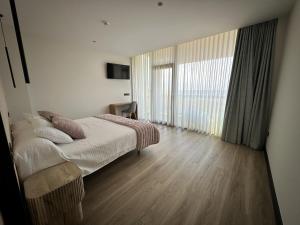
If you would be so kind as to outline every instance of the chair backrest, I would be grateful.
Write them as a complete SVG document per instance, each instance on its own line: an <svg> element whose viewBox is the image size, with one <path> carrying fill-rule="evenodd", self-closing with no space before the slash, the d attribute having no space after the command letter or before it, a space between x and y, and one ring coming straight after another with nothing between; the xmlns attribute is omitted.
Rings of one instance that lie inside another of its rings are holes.
<svg viewBox="0 0 300 225"><path fill-rule="evenodd" d="M129 112L134 113L136 113L137 106L137 102L133 101L131 104L129 111Z"/></svg>

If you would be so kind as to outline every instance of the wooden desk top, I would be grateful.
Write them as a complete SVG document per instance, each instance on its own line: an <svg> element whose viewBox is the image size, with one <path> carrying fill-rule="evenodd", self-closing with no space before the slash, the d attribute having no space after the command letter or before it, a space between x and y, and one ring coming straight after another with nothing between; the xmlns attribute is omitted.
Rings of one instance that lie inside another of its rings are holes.
<svg viewBox="0 0 300 225"><path fill-rule="evenodd" d="M110 104L110 106L121 106L125 105L132 104L132 102L126 102L122 103L118 103Z"/></svg>

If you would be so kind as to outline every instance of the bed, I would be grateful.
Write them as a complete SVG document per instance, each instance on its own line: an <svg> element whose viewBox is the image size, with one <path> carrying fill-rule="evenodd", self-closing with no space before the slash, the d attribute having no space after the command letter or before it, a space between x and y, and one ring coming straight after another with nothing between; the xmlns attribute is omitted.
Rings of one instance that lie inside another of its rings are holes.
<svg viewBox="0 0 300 225"><path fill-rule="evenodd" d="M24 129L15 135L14 157L19 176L22 181L32 174L49 167L66 161L73 161L81 170L83 176L89 175L123 155L137 148L138 136L136 130L129 127L112 122L104 119L93 117L88 117L76 120L75 120L84 130L86 137L85 139L75 140L71 143L67 144L54 144L45 139L34 137L34 134Z"/></svg>

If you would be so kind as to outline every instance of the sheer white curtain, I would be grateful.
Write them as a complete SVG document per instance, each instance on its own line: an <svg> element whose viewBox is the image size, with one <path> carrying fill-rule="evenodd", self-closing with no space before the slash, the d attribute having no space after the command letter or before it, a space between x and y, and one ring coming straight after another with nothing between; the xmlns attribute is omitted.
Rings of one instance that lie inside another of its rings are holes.
<svg viewBox="0 0 300 225"><path fill-rule="evenodd" d="M132 87L133 93L132 92L133 100L134 100L138 102L138 114L139 118L147 120L151 120L151 86L152 78L151 80L152 70L151 53L146 53L141 55L133 57L131 60L132 83Z"/></svg>
<svg viewBox="0 0 300 225"><path fill-rule="evenodd" d="M173 125L184 128L214 135L220 136L222 128L225 105L234 51L237 32L235 31L228 32L181 44L177 46L162 49L137 56L132 58L132 69L133 99L138 102L139 112L139 117L145 119L160 123Z"/></svg>
<svg viewBox="0 0 300 225"><path fill-rule="evenodd" d="M172 95L173 91L172 91L174 72L174 47L169 47L152 52L152 96L151 121L159 123L171 125L172 123Z"/></svg>
<svg viewBox="0 0 300 225"><path fill-rule="evenodd" d="M225 107L232 65L237 31L232 31L178 45L177 50L177 73L174 109L174 125L176 126L219 136L221 135Z"/></svg>
<svg viewBox="0 0 300 225"><path fill-rule="evenodd" d="M138 101L138 110L139 118L165 124L171 124L172 116L172 91L174 71L174 47L170 47L162 49L136 56L131 59L132 71L132 78L133 100Z"/></svg>

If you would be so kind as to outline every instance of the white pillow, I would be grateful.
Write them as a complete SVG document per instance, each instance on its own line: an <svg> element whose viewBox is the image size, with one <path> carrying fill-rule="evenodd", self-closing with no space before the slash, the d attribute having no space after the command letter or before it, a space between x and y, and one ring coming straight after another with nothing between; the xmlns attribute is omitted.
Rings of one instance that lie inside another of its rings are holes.
<svg viewBox="0 0 300 225"><path fill-rule="evenodd" d="M11 127L13 137L16 138L16 136L20 133L26 132L26 130L31 130L29 129L33 130L33 127L31 123L30 123L26 120L22 120L20 121L14 122Z"/></svg>
<svg viewBox="0 0 300 225"><path fill-rule="evenodd" d="M47 120L43 118L33 118L32 120L31 118L31 123L34 128L45 127L53 127L52 123Z"/></svg>
<svg viewBox="0 0 300 225"><path fill-rule="evenodd" d="M28 121L23 119L24 120L20 120L12 123L12 131L18 131L20 130L29 128L31 125Z"/></svg>
<svg viewBox="0 0 300 225"><path fill-rule="evenodd" d="M53 127L52 123L47 120L44 118L40 116L27 113L23 113L24 118L34 127L32 128L47 127Z"/></svg>
<svg viewBox="0 0 300 225"><path fill-rule="evenodd" d="M30 122L31 119L36 118L42 118L38 115L35 115L31 113L23 113L23 115L24 119Z"/></svg>
<svg viewBox="0 0 300 225"><path fill-rule="evenodd" d="M52 142L46 139L37 137L30 137L21 140L15 144L14 149L14 158L18 171L19 178L24 181L27 177L41 170L60 163L65 161L64 159L65 157L62 152L60 148Z"/></svg>
<svg viewBox="0 0 300 225"><path fill-rule="evenodd" d="M51 127L41 127L35 129L34 132L36 136L47 139L57 144L67 144L73 142L73 139L67 134L55 128Z"/></svg>
<svg viewBox="0 0 300 225"><path fill-rule="evenodd" d="M15 144L31 138L35 137L34 130L32 124L30 123L26 120L21 120L23 121L20 121L13 123L12 127L13 145L15 145Z"/></svg>

